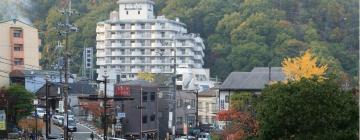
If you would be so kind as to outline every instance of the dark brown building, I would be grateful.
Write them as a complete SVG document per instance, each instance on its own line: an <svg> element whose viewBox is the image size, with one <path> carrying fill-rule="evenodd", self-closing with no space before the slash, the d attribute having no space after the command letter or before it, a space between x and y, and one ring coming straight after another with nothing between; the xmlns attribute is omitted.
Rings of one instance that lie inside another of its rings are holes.
<svg viewBox="0 0 360 140"><path fill-rule="evenodd" d="M130 81L115 85L115 96L130 96L134 98L134 100L128 101L117 101L116 104L117 107L116 110L117 117L119 118L121 116L126 118L120 118L121 127L120 131L116 131L117 137L123 137L127 139L141 139L141 138L149 140L157 139L159 133L158 128L159 124L158 117L158 87L146 81L137 80L135 81Z"/></svg>

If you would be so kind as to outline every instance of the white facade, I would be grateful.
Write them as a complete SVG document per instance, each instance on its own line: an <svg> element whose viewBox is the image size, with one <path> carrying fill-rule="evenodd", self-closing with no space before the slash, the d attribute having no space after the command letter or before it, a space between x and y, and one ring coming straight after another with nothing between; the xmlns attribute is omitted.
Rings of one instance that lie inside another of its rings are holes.
<svg viewBox="0 0 360 140"><path fill-rule="evenodd" d="M162 16L155 17L153 12L154 2L150 0L118 0L119 11L115 11L110 14L110 20L99 22L96 29L97 35L96 56L97 58L96 65L100 67L97 70L99 80L103 78L104 72L106 71L110 81L108 93L111 96L113 92L113 87L111 87L114 83L125 80L135 80L137 73L141 72L160 73L173 73L174 59L176 51L176 59L177 67L183 67L189 69L202 69L204 62L203 60L205 47L202 40L197 34L187 33L185 25L178 20L170 20ZM205 70L204 72L209 72Z"/></svg>
<svg viewBox="0 0 360 140"><path fill-rule="evenodd" d="M198 102L199 100L198 106L199 104L199 111L198 109L199 117L199 122L202 124L214 124L212 125L216 126L218 122L216 119L216 115L218 111L217 99L219 99L216 96L214 97L199 97Z"/></svg>

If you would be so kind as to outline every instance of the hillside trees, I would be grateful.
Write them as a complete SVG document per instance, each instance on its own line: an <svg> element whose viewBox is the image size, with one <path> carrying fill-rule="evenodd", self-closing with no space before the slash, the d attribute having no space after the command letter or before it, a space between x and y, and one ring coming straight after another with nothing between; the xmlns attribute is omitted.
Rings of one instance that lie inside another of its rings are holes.
<svg viewBox="0 0 360 140"><path fill-rule="evenodd" d="M248 70L255 66L281 66L282 58L296 56L308 49L312 48L315 54L319 56L320 61L327 61L331 66L330 71L334 70L335 73L343 73L343 71L352 75L356 75L358 55L354 50L358 50L358 44L356 36L358 33L358 23L354 21L358 18L358 12L355 12L358 7L357 1L353 0L349 1L333 0L306 1L286 0L230 0L218 2L212 2L194 1L191 3L182 4L169 0L160 14L170 15L171 18L177 16L189 26L190 32L198 32L205 38L207 47L205 61L205 67L210 67L214 75L219 75L222 79L226 77L228 72L235 70ZM255 51L245 56L238 50L243 50L252 45L256 47ZM259 56L265 56L257 60L247 60L248 55L256 57ZM212 19L211 22L205 22L200 20L198 15L202 15L200 19ZM200 29L198 25L214 27L212 28ZM230 66L231 70L225 70L220 68L224 66ZM315 47L321 46L320 50L330 50L324 53ZM342 57L340 54L347 52L349 54ZM216 11L210 10L215 7L220 7ZM189 13L184 12L184 4ZM244 64L243 59L247 61ZM217 24L212 24L217 21Z"/></svg>
<svg viewBox="0 0 360 140"><path fill-rule="evenodd" d="M302 1L294 0L183 0L155 0L155 13L173 19L177 17L186 24L189 32L198 33L203 37L206 45L205 56L205 67L210 68L212 76L216 75L223 79L232 71L248 70L255 66L281 66L282 58L296 56L310 48L318 56L321 63L326 62L331 66L329 70L349 76L353 81L357 81L358 62L358 41L359 25L358 20L359 16L357 0L318 0L314 1L306 0ZM80 72L81 53L84 46L96 47L95 34L96 23L108 19L110 11L117 9L116 0L78 0L73 2L73 7L79 11L80 15L70 19L81 28L79 32L70 36L70 44L73 55L72 59L72 72ZM55 33L54 25L59 19L64 20L56 11L64 6L65 0L38 0L33 2L31 9L27 12L34 25L40 29L40 34L43 42L41 49L43 55L41 65L48 69L55 63L54 54L53 48L57 43L58 38ZM244 56L243 50L247 51L249 56ZM255 49L249 50L253 45Z"/></svg>

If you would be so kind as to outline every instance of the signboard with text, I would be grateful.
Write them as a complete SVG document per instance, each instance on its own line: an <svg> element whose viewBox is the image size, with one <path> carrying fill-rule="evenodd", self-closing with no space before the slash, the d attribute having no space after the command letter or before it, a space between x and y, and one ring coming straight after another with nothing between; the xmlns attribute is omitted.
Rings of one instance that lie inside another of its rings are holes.
<svg viewBox="0 0 360 140"><path fill-rule="evenodd" d="M124 97L130 96L130 88L129 86L119 85L115 85L114 88L114 96L117 97L115 96L120 97L118 96L123 97L126 96Z"/></svg>
<svg viewBox="0 0 360 140"><path fill-rule="evenodd" d="M6 130L6 115L5 110L0 110L0 130Z"/></svg>

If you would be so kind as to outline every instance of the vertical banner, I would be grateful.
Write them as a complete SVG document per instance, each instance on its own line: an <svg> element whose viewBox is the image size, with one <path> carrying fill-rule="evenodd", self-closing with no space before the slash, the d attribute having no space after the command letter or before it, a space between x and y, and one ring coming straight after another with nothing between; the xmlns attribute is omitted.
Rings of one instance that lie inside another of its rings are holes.
<svg viewBox="0 0 360 140"><path fill-rule="evenodd" d="M5 110L0 110L0 130L6 130L6 115Z"/></svg>

